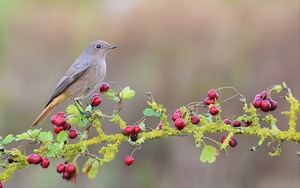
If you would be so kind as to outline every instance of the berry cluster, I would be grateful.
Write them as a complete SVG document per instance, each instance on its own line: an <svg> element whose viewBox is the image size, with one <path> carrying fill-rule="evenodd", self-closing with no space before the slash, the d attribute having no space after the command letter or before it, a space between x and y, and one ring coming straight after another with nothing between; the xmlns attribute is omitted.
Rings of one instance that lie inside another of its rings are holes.
<svg viewBox="0 0 300 188"><path fill-rule="evenodd" d="M95 107L101 104L102 100L99 94L96 93L92 95L91 100L91 106ZM109 85L106 83L102 83L100 87L100 91L101 93L106 92L109 90Z"/></svg>
<svg viewBox="0 0 300 188"><path fill-rule="evenodd" d="M72 164L71 163L66 165L61 163L61 164L58 165L56 169L57 171L57 173L62 174L62 178L68 181L69 180L71 179L76 172L76 167Z"/></svg>
<svg viewBox="0 0 300 188"><path fill-rule="evenodd" d="M38 154L30 154L27 158L27 162L30 164L36 164L34 165L40 164L42 168L48 168L50 164L50 160L47 158L43 158Z"/></svg>
<svg viewBox="0 0 300 188"><path fill-rule="evenodd" d="M123 129L122 133L125 135L130 136L131 141L136 141L138 137L139 132L140 134L141 128L137 125L128 125Z"/></svg>
<svg viewBox="0 0 300 188"><path fill-rule="evenodd" d="M232 147L236 147L237 146L237 142L235 138L231 138L229 141L229 145ZM223 136L220 141L222 143L224 143L225 139L226 141L226 136Z"/></svg>
<svg viewBox="0 0 300 188"><path fill-rule="evenodd" d="M240 127L241 125L241 121L235 120L232 122L232 126L235 127ZM252 125L252 121L250 120L246 121L245 122L245 127L253 126ZM231 125L231 121L228 119L224 119L223 122L224 124Z"/></svg>
<svg viewBox="0 0 300 188"><path fill-rule="evenodd" d="M134 158L131 156L127 156L125 159L125 163L128 167L129 166L134 162Z"/></svg>
<svg viewBox="0 0 300 188"><path fill-rule="evenodd" d="M67 122L66 121L65 117L63 112L58 112L58 113L52 116L51 119L51 123L54 124L54 132L57 134L64 130L69 132L68 134L70 139L73 139L77 137L78 135L78 131L75 129L71 129L71 125Z"/></svg>
<svg viewBox="0 0 300 188"><path fill-rule="evenodd" d="M262 92L261 93L256 95L254 99L253 103L252 103L255 108L260 108L261 110L261 111L265 112L274 111L277 107L277 102L272 99L269 96L268 98L268 93L264 91Z"/></svg>
<svg viewBox="0 0 300 188"><path fill-rule="evenodd" d="M217 100L219 96L217 92L215 91L217 90L212 89L210 90L209 90L207 94L207 98L204 100L204 104L208 106L209 105L211 105L215 104L216 99ZM209 109L209 113L214 116L215 114L216 116L219 112L219 111L218 107L214 106L211 106Z"/></svg>
<svg viewBox="0 0 300 188"><path fill-rule="evenodd" d="M183 118L183 114L181 110L179 109L178 108L172 116L172 120L174 121L174 126L179 130L181 130L185 128L186 124ZM198 116L195 115L191 115L191 123L195 125L199 124L200 120Z"/></svg>

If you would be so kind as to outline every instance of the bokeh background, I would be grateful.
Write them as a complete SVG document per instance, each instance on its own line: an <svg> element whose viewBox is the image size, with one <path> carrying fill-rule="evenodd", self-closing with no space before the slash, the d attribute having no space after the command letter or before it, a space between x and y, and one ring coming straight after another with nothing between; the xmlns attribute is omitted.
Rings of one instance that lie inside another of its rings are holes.
<svg viewBox="0 0 300 188"><path fill-rule="evenodd" d="M105 81L110 83L113 88L118 89L111 81L115 81L123 87L128 85L136 91L136 97L131 101L124 103L122 114L127 123L135 123L142 115L142 111L146 106L146 92L151 91L155 99L171 111L190 102L205 98L208 89L226 86L234 86L251 101L254 95L272 85L285 81L299 100L299 63L299 25L299 0L258 1L248 0L241 1L193 0L182 1L152 0L121 0L86 1L32 0L0 0L0 134L4 136L10 133L16 134L26 131L47 102L56 84L89 42L98 39L104 39L120 47L109 53L107 58L108 70ZM86 175L80 174L75 185L65 181L55 172L56 165L62 160L53 160L50 168L46 170L33 166L15 173L12 181L6 183L5 187L147 187L205 187L209 188L220 187L277 187L283 188L300 187L300 160L296 153L300 144L285 142L281 157L272 158L267 155L271 149L264 146L255 152L250 152L249 148L257 144L257 138L241 136L237 136L238 146L233 149L229 148L229 157L222 153L212 165L199 162L200 148L195 148L192 136L181 137L149 141L143 145L142 150L135 153L135 163L129 168L125 166L123 160L134 148L128 144L124 143L114 161L100 168L96 179L90 181ZM236 99L224 104L223 110L224 116L240 115L242 104ZM282 129L287 129L287 118L278 112L288 108L282 99L277 99L280 105L275 115L279 116L278 126ZM105 113L110 113L115 105L104 100L101 107ZM106 132L111 133L119 131L117 127L108 123L103 125ZM231 91L220 93L221 100L231 96ZM155 127L158 119L149 119L149 126ZM42 129L53 130L47 121ZM209 135L218 141L222 134ZM63 110L69 102L67 102L54 111ZM97 153L99 146L91 150ZM81 159L79 164L85 161Z"/></svg>

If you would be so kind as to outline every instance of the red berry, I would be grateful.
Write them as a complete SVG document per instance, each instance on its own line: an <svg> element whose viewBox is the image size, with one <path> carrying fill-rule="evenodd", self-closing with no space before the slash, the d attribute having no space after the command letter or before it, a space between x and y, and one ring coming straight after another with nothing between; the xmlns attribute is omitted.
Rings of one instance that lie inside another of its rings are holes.
<svg viewBox="0 0 300 188"><path fill-rule="evenodd" d="M132 141L136 141L138 139L138 135L133 133L133 134L130 135L131 142Z"/></svg>
<svg viewBox="0 0 300 188"><path fill-rule="evenodd" d="M224 119L223 122L224 124L229 125L231 124L231 121L228 119Z"/></svg>
<svg viewBox="0 0 300 188"><path fill-rule="evenodd" d="M99 106L102 101L100 97L94 97L92 100L91 105L94 107L98 106L98 104Z"/></svg>
<svg viewBox="0 0 300 188"><path fill-rule="evenodd" d="M62 174L63 179L68 180L70 180L72 176L71 174L67 172L63 172L63 176Z"/></svg>
<svg viewBox="0 0 300 188"><path fill-rule="evenodd" d="M66 167L64 163L63 165L62 163L58 165L56 169L58 173L66 172L65 171Z"/></svg>
<svg viewBox="0 0 300 188"><path fill-rule="evenodd" d="M159 122L158 126L157 124L157 129L160 130L162 130L162 126L163 126L161 122Z"/></svg>
<svg viewBox="0 0 300 188"><path fill-rule="evenodd" d="M174 112L180 114L181 117L182 113L181 109L178 109Z"/></svg>
<svg viewBox="0 0 300 188"><path fill-rule="evenodd" d="M54 128L54 132L57 134L61 132L63 129L63 127L61 125L60 127L56 126Z"/></svg>
<svg viewBox="0 0 300 188"><path fill-rule="evenodd" d="M241 126L241 122L237 120L234 120L232 124L234 128L235 127L240 127Z"/></svg>
<svg viewBox="0 0 300 188"><path fill-rule="evenodd" d="M254 103L252 103L255 108L260 108L261 107L262 99L260 98L255 98L253 102Z"/></svg>
<svg viewBox="0 0 300 188"><path fill-rule="evenodd" d="M226 136L223 136L220 141L222 143L224 143L225 139L226 141Z"/></svg>
<svg viewBox="0 0 300 188"><path fill-rule="evenodd" d="M100 95L96 93L95 93L91 96L91 100L93 100L93 98L98 97L100 97Z"/></svg>
<svg viewBox="0 0 300 188"><path fill-rule="evenodd" d="M174 121L182 116L178 113L174 113L172 116L172 120Z"/></svg>
<svg viewBox="0 0 300 188"><path fill-rule="evenodd" d="M141 130L139 126L137 125L135 125L134 128L134 134L139 134Z"/></svg>
<svg viewBox="0 0 300 188"><path fill-rule="evenodd" d="M61 117L58 116L55 121L55 125L59 127L64 125L66 122L65 118Z"/></svg>
<svg viewBox="0 0 300 188"><path fill-rule="evenodd" d="M11 163L16 162L10 157L7 158L8 163Z"/></svg>
<svg viewBox="0 0 300 188"><path fill-rule="evenodd" d="M68 135L70 139L75 139L78 135L78 131L75 129L70 129Z"/></svg>
<svg viewBox="0 0 300 188"><path fill-rule="evenodd" d="M200 120L198 116L191 116L191 122L194 126L195 125L199 124Z"/></svg>
<svg viewBox="0 0 300 188"><path fill-rule="evenodd" d="M252 125L252 121L245 121L245 125L246 123L245 127L253 126Z"/></svg>
<svg viewBox="0 0 300 188"><path fill-rule="evenodd" d="M231 138L229 142L229 145L232 147L236 147L237 143L236 139L235 138Z"/></svg>
<svg viewBox="0 0 300 188"><path fill-rule="evenodd" d="M56 115L53 115L50 120L51 120L51 123L55 125L55 123L56 119L60 116Z"/></svg>
<svg viewBox="0 0 300 188"><path fill-rule="evenodd" d="M33 164L33 158L35 154L31 154L27 157L27 161L29 164Z"/></svg>
<svg viewBox="0 0 300 188"><path fill-rule="evenodd" d="M261 108L260 108L263 112L267 112L271 109L271 105L269 101L267 100L263 100L261 104Z"/></svg>
<svg viewBox="0 0 300 188"><path fill-rule="evenodd" d="M204 100L204 104L206 105L215 104L215 103L214 99L212 99L208 97Z"/></svg>
<svg viewBox="0 0 300 188"><path fill-rule="evenodd" d="M207 95L207 97L208 97L212 99L216 99L217 101L218 97L218 92L217 94L216 90L213 89L209 90L209 91Z"/></svg>
<svg viewBox="0 0 300 188"><path fill-rule="evenodd" d="M64 117L64 112L60 111L56 114L58 117Z"/></svg>
<svg viewBox="0 0 300 188"><path fill-rule="evenodd" d="M66 122L63 126L63 130L70 130L71 129L71 125L70 124Z"/></svg>
<svg viewBox="0 0 300 188"><path fill-rule="evenodd" d="M102 83L100 87L100 92L102 93L103 92L107 92L109 89L109 85L106 83Z"/></svg>
<svg viewBox="0 0 300 188"><path fill-rule="evenodd" d="M184 129L184 128L186 125L183 119L181 118L179 118L175 120L174 124L177 129L180 130Z"/></svg>
<svg viewBox="0 0 300 188"><path fill-rule="evenodd" d="M128 125L124 128L123 133L123 134L128 135L132 134L134 131L134 126L130 125Z"/></svg>
<svg viewBox="0 0 300 188"><path fill-rule="evenodd" d="M125 163L128 167L129 166L134 162L134 158L131 156L127 156L125 159Z"/></svg>
<svg viewBox="0 0 300 188"><path fill-rule="evenodd" d="M3 188L3 184L0 180L0 188Z"/></svg>
<svg viewBox="0 0 300 188"><path fill-rule="evenodd" d="M267 99L268 95L267 92L264 91L260 93L260 98L264 100Z"/></svg>
<svg viewBox="0 0 300 188"><path fill-rule="evenodd" d="M209 110L210 114L213 115L217 115L219 112L218 108L216 106L212 106Z"/></svg>
<svg viewBox="0 0 300 188"><path fill-rule="evenodd" d="M42 159L42 158L39 154L35 154L32 158L32 164L37 164L41 163Z"/></svg>
<svg viewBox="0 0 300 188"><path fill-rule="evenodd" d="M76 168L73 164L68 164L65 169L65 172L67 172L71 174L75 172Z"/></svg>
<svg viewBox="0 0 300 188"><path fill-rule="evenodd" d="M50 160L47 158L43 158L40 165L43 167L41 168L48 168L50 164Z"/></svg>
<svg viewBox="0 0 300 188"><path fill-rule="evenodd" d="M271 99L269 101L271 105L270 110L270 111L274 111L277 107L278 106L277 102Z"/></svg>

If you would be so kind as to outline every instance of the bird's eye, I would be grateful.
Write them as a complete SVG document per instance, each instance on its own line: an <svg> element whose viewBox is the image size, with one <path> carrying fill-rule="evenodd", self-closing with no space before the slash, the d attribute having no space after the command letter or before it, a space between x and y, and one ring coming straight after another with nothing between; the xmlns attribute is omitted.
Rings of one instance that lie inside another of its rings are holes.
<svg viewBox="0 0 300 188"><path fill-rule="evenodd" d="M95 47L96 49L100 49L101 47L100 43L99 45L98 43Z"/></svg>

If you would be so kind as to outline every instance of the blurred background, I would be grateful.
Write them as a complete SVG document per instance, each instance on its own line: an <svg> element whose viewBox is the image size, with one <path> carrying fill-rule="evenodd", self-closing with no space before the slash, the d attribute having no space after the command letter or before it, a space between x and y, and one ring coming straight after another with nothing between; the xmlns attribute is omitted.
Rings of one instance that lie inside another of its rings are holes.
<svg viewBox="0 0 300 188"><path fill-rule="evenodd" d="M27 130L46 104L56 84L90 41L102 39L119 46L107 55L108 71L105 80L114 89L119 88L112 83L113 80L123 87L128 85L136 91L136 96L132 101L124 102L121 114L130 125L140 119L147 100L145 93L150 91L157 101L171 111L190 102L205 98L208 89L226 86L233 86L246 96L251 103L254 95L274 84L286 82L299 100L300 61L299 32L299 0L260 1L246 0L242 1L154 0L150 1L142 0L96 0L87 1L31 0L24 1L12 0L0 0L0 135L4 136L10 133L17 134ZM56 172L56 165L63 160L53 160L48 170L33 166L17 172L4 187L37 187L41 188L52 187L203 187L207 188L224 187L277 187L283 188L300 187L300 160L296 153L300 144L285 141L281 157L268 157L269 148L265 148L266 144L255 152L250 152L249 148L257 144L258 139L253 137L237 136L238 145L235 149L229 148L229 156L221 153L214 164L204 164L199 161L201 148L194 148L193 136L187 136L149 141L142 146L142 150L135 152L135 163L130 167L124 166L124 159L134 148L128 143L122 144L115 160L100 168L96 179L90 181L86 175L80 174L75 185L65 181ZM223 116L241 115L242 104L236 99L223 104ZM288 108L286 102L277 96L279 107L275 115L279 118L278 127L283 130L287 129L287 118L278 112ZM106 113L110 113L116 105L104 100L100 108ZM117 126L106 122L102 124L107 133L119 132ZM234 94L232 91L220 92L220 101ZM154 117L146 122L154 128L158 122ZM53 113L63 109L72 102L68 101L61 105ZM43 129L52 130L50 123L45 121ZM218 140L224 134L206 135ZM100 147L90 149L96 154ZM80 165L87 159L78 160Z"/></svg>

